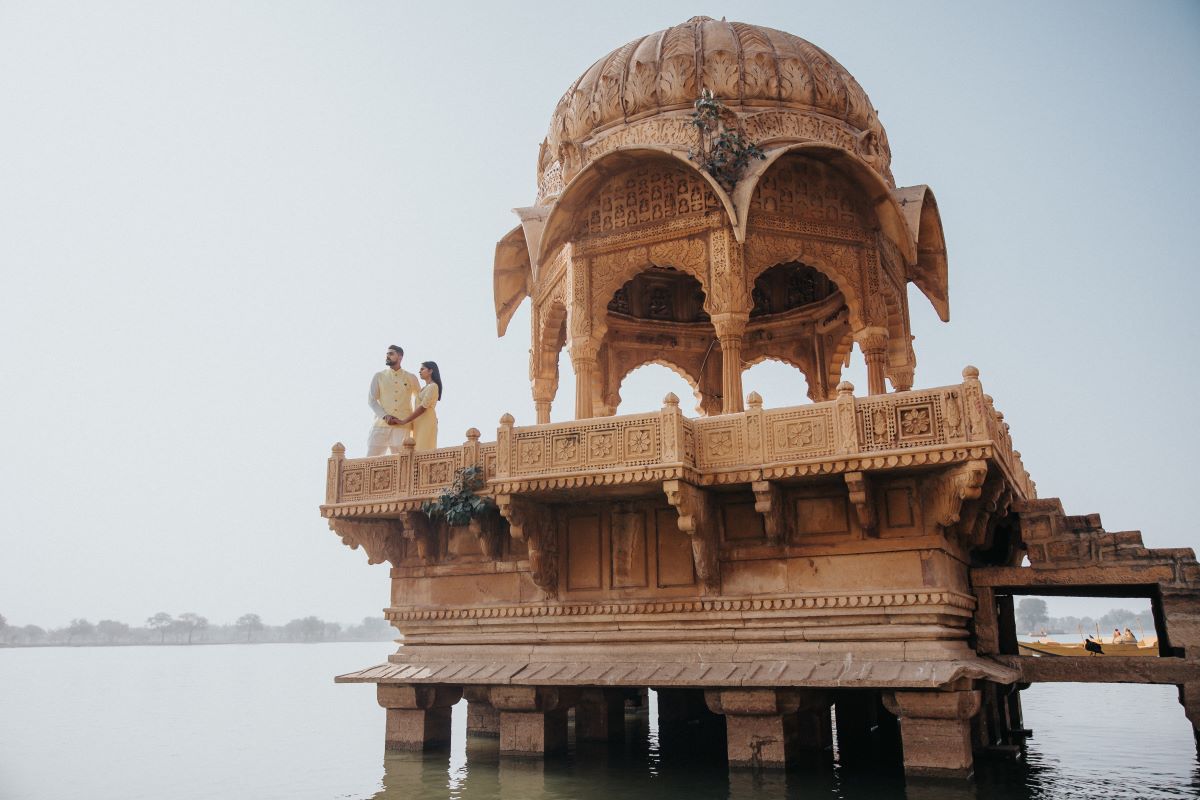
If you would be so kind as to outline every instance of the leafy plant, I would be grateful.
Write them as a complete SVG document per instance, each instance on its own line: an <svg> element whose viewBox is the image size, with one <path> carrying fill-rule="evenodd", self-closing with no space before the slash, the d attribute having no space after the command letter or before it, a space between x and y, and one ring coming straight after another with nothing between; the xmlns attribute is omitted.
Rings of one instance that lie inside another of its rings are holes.
<svg viewBox="0 0 1200 800"><path fill-rule="evenodd" d="M443 518L451 526L468 525L474 518L482 516L495 507L493 502L488 498L479 496L476 492L485 486L482 466L472 466L456 470L450 490L442 494L436 500L426 501L420 508L433 522Z"/></svg>
<svg viewBox="0 0 1200 800"><path fill-rule="evenodd" d="M701 165L727 191L732 191L745 168L752 159L766 160L763 150L747 138L740 121L709 89L703 89L701 95L694 103L695 110L690 117L691 123L698 131L698 145L689 150L689 157Z"/></svg>

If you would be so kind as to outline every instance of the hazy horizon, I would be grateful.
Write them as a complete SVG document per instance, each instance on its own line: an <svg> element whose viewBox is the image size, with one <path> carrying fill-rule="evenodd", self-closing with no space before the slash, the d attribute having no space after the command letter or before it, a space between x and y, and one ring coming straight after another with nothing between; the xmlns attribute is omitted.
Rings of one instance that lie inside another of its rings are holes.
<svg viewBox="0 0 1200 800"><path fill-rule="evenodd" d="M833 54L863 85L888 131L897 185L929 184L937 197L948 242L952 323L942 324L921 294L910 292L918 388L956 383L965 364L977 365L1043 497L1061 497L1069 514L1101 513L1107 530L1142 529L1148 547L1193 547L1188 458L1200 439L1184 403L1197 392L1198 270L1190 243L1200 156L1186 138L1200 120L1200 6L1190 3L833 4L768 2L710 5L614 2L584 20L548 2L505 6L127 0L109 3L11 1L0 4L0 164L0 332L10 345L3 372L0 488L7 519L0 536L0 612L14 622L61 624L74 617L138 620L165 608L231 619L250 610L265 617L352 620L379 614L388 601L388 569L345 547L320 518L326 459L335 441L361 457L371 416L364 395L389 343L405 346L407 367L435 358L445 379L439 445L456 445L473 425L490 441L500 414L535 420L527 382L528 302L497 340L491 293L494 244L518 222L509 210L533 202L536 152L559 96L592 62L632 39L703 13L788 30ZM749 369L743 383L773 407L807 402L800 373L775 363ZM650 366L628 378L619 413L657 408L667 390L688 397L681 378ZM553 419L573 413L573 383L566 357ZM847 377L866 391L860 354Z"/></svg>

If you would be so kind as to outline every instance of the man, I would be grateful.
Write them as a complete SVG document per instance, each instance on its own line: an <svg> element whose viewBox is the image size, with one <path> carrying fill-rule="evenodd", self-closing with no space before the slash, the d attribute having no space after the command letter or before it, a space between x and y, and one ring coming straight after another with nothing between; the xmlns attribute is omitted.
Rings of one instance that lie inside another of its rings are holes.
<svg viewBox="0 0 1200 800"><path fill-rule="evenodd" d="M409 416L413 409L413 400L420 388L417 377L401 369L404 350L397 345L390 345L384 358L387 368L374 375L370 385L368 404L377 416L368 438L368 457L400 452L404 439L411 434L411 425L400 425L401 420Z"/></svg>

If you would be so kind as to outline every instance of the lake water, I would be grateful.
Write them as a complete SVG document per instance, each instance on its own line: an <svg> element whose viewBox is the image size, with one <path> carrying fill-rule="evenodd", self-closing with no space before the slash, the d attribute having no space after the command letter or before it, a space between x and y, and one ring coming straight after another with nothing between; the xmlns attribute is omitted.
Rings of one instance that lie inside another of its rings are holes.
<svg viewBox="0 0 1200 800"><path fill-rule="evenodd" d="M1034 686L1023 694L1026 724L1035 731L1025 762L979 761L976 780L969 784L907 784L895 765L861 768L826 759L783 774L729 771L709 753L665 746L652 716L628 716L626 744L572 749L566 757L545 763L500 760L496 740L465 736L465 703L454 708L454 745L448 754L419 756L383 753L384 712L375 703L373 686L334 685L331 676L383 661L394 648L391 643L0 649L0 798L7 800L207 800L211 798L303 800L456 798L460 800L617 799L648 797L664 800L771 798L867 800L987 800L993 798L1200 798L1200 768L1190 728L1173 687L1072 684Z"/></svg>

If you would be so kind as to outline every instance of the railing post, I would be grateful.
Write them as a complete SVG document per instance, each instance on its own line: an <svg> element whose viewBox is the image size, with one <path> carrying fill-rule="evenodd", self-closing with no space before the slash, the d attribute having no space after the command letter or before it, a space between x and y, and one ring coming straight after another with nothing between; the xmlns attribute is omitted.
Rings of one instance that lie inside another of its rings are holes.
<svg viewBox="0 0 1200 800"><path fill-rule="evenodd" d="M496 478L506 478L511 475L512 455L512 431L515 420L511 414L505 412L499 420L500 426L497 431L497 441Z"/></svg>
<svg viewBox="0 0 1200 800"><path fill-rule="evenodd" d="M663 406L660 413L662 436L662 462L668 464L683 461L683 422L682 413L679 406L679 398L673 393L669 392L663 399Z"/></svg>
<svg viewBox="0 0 1200 800"><path fill-rule="evenodd" d="M340 492L341 474L342 465L345 459L345 446L339 442L333 445L330 457L327 466L326 504L333 504L338 502L338 496Z"/></svg>
<svg viewBox="0 0 1200 800"><path fill-rule="evenodd" d="M854 385L847 381L843 381L837 385L837 397L835 401L835 424L837 432L836 445L836 453L845 454L858 452L860 448L854 396Z"/></svg>
<svg viewBox="0 0 1200 800"><path fill-rule="evenodd" d="M755 391L751 391L748 397L748 408L744 413L746 452L746 459L749 464L756 465L761 465L765 459L763 398Z"/></svg>

